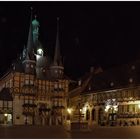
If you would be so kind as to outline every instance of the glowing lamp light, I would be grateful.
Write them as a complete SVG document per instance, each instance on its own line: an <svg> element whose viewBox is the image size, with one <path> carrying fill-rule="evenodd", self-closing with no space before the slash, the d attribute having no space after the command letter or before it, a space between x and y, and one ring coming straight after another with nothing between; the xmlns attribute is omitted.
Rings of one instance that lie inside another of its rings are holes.
<svg viewBox="0 0 140 140"><path fill-rule="evenodd" d="M138 108L140 109L140 104L138 104Z"/></svg>
<svg viewBox="0 0 140 140"><path fill-rule="evenodd" d="M3 115L6 117L9 115L6 113Z"/></svg>
<svg viewBox="0 0 140 140"><path fill-rule="evenodd" d="M68 108L67 111L70 115L72 113L72 109Z"/></svg>
<svg viewBox="0 0 140 140"><path fill-rule="evenodd" d="M43 51L40 47L37 51L37 52L39 55L43 55Z"/></svg>
<svg viewBox="0 0 140 140"><path fill-rule="evenodd" d="M108 104L105 109L105 112L108 112L108 110L110 107Z"/></svg>
<svg viewBox="0 0 140 140"><path fill-rule="evenodd" d="M87 109L86 105L83 109L83 110L85 113Z"/></svg>
<svg viewBox="0 0 140 140"><path fill-rule="evenodd" d="M115 111L119 111L118 110L117 106L113 106Z"/></svg>

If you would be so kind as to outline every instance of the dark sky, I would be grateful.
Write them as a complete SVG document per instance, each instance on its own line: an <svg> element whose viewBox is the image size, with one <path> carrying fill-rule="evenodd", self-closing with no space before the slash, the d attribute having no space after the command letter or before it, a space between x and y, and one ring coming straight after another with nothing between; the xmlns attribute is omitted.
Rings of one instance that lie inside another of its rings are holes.
<svg viewBox="0 0 140 140"><path fill-rule="evenodd" d="M88 2L75 2L50 2L46 1L40 2L15 2L0 2L0 61L0 74L4 73L8 68L13 60L16 59L19 54L22 50L24 45L26 45L28 33L30 17L30 7L33 6L33 14L36 14L38 19L40 23L40 39L47 54L51 54L52 55L55 44L56 32L56 17L60 16L60 36L61 52L64 57L65 72L69 77L73 78L77 78L82 75L89 70L89 67L93 65L94 66L100 65L104 70L114 66L126 63L140 57L140 2L96 2L92 1Z"/></svg>

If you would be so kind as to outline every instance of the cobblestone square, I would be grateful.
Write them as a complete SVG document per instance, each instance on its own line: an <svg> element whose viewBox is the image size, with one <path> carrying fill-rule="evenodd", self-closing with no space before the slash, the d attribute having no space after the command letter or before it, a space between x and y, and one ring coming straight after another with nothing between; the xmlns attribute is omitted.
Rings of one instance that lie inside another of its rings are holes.
<svg viewBox="0 0 140 140"><path fill-rule="evenodd" d="M88 131L81 131L77 130L73 131L68 131L61 126L50 126L52 127L44 126L1 126L0 129L0 138L5 138L10 139L14 138L15 139L19 138L20 139L41 139L45 138L43 139L95 139L93 138L99 139L97 138L104 139L129 139L129 138L133 139L137 138L138 140L140 137L140 126L122 127L98 127Z"/></svg>

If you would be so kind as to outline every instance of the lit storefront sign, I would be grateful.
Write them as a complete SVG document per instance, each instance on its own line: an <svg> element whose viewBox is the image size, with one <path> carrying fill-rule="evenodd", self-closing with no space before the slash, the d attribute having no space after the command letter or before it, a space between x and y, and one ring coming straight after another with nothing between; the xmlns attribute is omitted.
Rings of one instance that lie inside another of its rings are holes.
<svg viewBox="0 0 140 140"><path fill-rule="evenodd" d="M118 111L118 107L119 103L115 100L117 99L108 99L105 104L105 112L108 112L109 109L113 109L114 111Z"/></svg>

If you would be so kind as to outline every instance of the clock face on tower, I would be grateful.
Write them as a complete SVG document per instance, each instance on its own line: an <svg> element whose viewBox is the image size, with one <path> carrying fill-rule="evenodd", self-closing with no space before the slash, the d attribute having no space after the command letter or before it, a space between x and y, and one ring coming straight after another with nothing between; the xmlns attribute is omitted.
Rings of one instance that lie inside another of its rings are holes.
<svg viewBox="0 0 140 140"><path fill-rule="evenodd" d="M37 51L37 54L43 56L43 51L40 47Z"/></svg>

